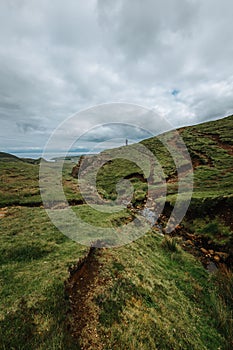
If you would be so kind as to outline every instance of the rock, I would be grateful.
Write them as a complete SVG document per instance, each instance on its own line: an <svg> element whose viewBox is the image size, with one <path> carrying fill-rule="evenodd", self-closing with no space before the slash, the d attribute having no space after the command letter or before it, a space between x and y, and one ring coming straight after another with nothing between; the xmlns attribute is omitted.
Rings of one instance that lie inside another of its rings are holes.
<svg viewBox="0 0 233 350"><path fill-rule="evenodd" d="M200 249L203 254L208 255L208 251L204 248L202 248Z"/></svg>
<svg viewBox="0 0 233 350"><path fill-rule="evenodd" d="M78 178L79 168L78 164L77 166L76 164L72 169L71 176L75 178Z"/></svg>
<svg viewBox="0 0 233 350"><path fill-rule="evenodd" d="M190 245L193 246L194 244L191 240L187 240L185 243L186 245Z"/></svg>
<svg viewBox="0 0 233 350"><path fill-rule="evenodd" d="M71 173L72 177L77 178L78 178L79 171L81 164L81 163L84 159L84 156L80 156L79 160L77 165L74 166Z"/></svg>
<svg viewBox="0 0 233 350"><path fill-rule="evenodd" d="M218 270L217 267L214 262L210 261L212 262L210 262L207 264L207 268L208 272L213 273L217 271Z"/></svg>
<svg viewBox="0 0 233 350"><path fill-rule="evenodd" d="M220 252L216 252L216 256L217 254L224 262L229 256L229 254L228 253Z"/></svg>
<svg viewBox="0 0 233 350"><path fill-rule="evenodd" d="M61 209L67 209L68 207L69 206L65 203L59 203L55 205L52 207L53 211L55 208L56 210Z"/></svg>
<svg viewBox="0 0 233 350"><path fill-rule="evenodd" d="M195 239L195 235L194 234L186 233L186 236L190 239Z"/></svg>

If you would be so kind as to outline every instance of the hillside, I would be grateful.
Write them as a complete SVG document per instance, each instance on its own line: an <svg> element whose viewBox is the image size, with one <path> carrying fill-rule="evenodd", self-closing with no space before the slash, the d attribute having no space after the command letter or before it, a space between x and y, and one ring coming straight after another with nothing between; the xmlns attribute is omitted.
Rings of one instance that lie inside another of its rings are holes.
<svg viewBox="0 0 233 350"><path fill-rule="evenodd" d="M194 198L212 198L225 195L232 196L232 176L233 162L232 158L233 154L233 115L226 118L201 124L194 126L177 129L186 146L191 157L194 170ZM159 137L154 137L140 142L147 147L158 159L163 168L168 185L168 200L172 200L172 196L176 191L176 186L177 174L174 162L169 152L159 139L173 138L173 130ZM120 166L119 160L113 160L109 166L102 169L99 174L105 176L103 179L99 178L99 185L108 190L108 195L115 195L114 190L110 181L108 172L112 172L113 177L112 181L116 180L122 176L130 177L136 181L133 175L138 172L143 173L137 167L122 160L122 166ZM108 150L102 153L108 154ZM115 172L118 175L114 177ZM134 145L128 147L134 147Z"/></svg>
<svg viewBox="0 0 233 350"><path fill-rule="evenodd" d="M156 137L141 142L155 154L163 166L167 184L166 204L158 225L154 225L146 235L131 243L118 248L87 248L68 239L52 224L43 207L39 186L39 165L16 161L10 156L8 162L0 158L0 230L1 282L0 299L0 349L52 349L129 349L230 350L233 346L233 308L232 237L233 149L232 138L233 116L223 119L185 128L179 130L191 155L194 171L194 190L190 207L181 224L169 235L163 235L177 193L177 174L174 163L166 149ZM85 221L94 225L118 227L130 221L134 211L143 208L147 195L146 179L141 170L132 162L117 158L98 170L97 184L100 194L107 199L115 199L117 195L116 184L122 178L132 181L134 192L131 207L124 211L106 215L88 207L77 185L79 181L71 175L73 163L65 160L63 171L63 186L68 201L74 211ZM94 155L90 160L98 166ZM57 205L56 199L53 203L55 211ZM48 173L47 181L53 174Z"/></svg>
<svg viewBox="0 0 233 350"><path fill-rule="evenodd" d="M118 249L104 250L95 249L80 266L75 267L66 285L66 292L69 296L71 309L68 314L69 326L74 339L78 340L82 349L217 349L232 349L232 320L231 316L232 300L232 273L228 278L220 276L220 274L210 275L193 257L182 250L177 242L160 237L156 231L152 231L146 236L127 246ZM227 290L221 291L221 282Z"/></svg>
<svg viewBox="0 0 233 350"><path fill-rule="evenodd" d="M68 285L68 292L71 297L72 313L71 327L75 336L79 336L84 349L205 349L232 349L232 342L232 274L219 272L232 265L233 228L232 215L233 174L233 151L232 136L233 116L223 119L191 127L183 128L179 130L191 156L194 172L194 190L188 213L177 229L171 233L173 238L161 237L156 226L144 237L131 244L121 248L95 251L95 258L87 256L86 266L76 267ZM147 187L141 170L130 161L118 158L107 163L98 172L97 183L100 193L107 199L116 199L116 184L121 178L130 179L134 187L134 196L132 202L134 208L143 207L147 194ZM163 166L168 187L165 209L160 222L165 227L168 220L177 190L177 176L174 161L162 143L156 137L141 142L155 154ZM189 251L215 274L210 276L193 257L183 251ZM91 271L94 266L97 274L90 280L87 271ZM82 293L89 298L82 301L84 305L78 306ZM104 151L102 156L106 158L115 151ZM86 315L81 323L78 320L81 313ZM94 167L98 166L97 158L92 160ZM95 318L90 323L90 317L94 312ZM226 284L223 292L221 283ZM89 284L83 285L83 280ZM94 333L95 337L88 335ZM96 335L96 329L100 329ZM224 317L222 312L226 312Z"/></svg>
<svg viewBox="0 0 233 350"><path fill-rule="evenodd" d="M190 127L186 127L178 130L178 131L185 143L192 160L194 179L192 198L187 215L189 224L200 217L203 222L196 222L196 226L203 226L205 220L207 222L214 219L218 220L229 227L230 231L233 229L232 213L233 195L233 115L226 118ZM134 186L134 196L132 202L134 206L142 206L146 199L147 193L147 187L143 178L142 170L132 163L124 159L115 159L100 169L98 173L97 184L102 195L107 199L116 199L116 183L122 178L130 179ZM164 171L167 184L167 190L165 212L168 215L174 205L177 196L178 182L176 167L173 160L168 150L157 137L141 141L157 158L162 166ZM162 135L161 139L168 137L173 138L173 131ZM182 173L188 178L186 170ZM108 154L108 150L102 153ZM229 236L224 238L229 240ZM133 150L134 145L130 146Z"/></svg>
<svg viewBox="0 0 233 350"><path fill-rule="evenodd" d="M20 161L21 159L11 154L3 152L0 152L0 161Z"/></svg>

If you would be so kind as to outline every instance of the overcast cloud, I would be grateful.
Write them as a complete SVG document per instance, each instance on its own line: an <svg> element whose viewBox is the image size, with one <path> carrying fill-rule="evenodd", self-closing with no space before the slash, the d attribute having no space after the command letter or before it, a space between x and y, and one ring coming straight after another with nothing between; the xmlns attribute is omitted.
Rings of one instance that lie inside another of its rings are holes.
<svg viewBox="0 0 233 350"><path fill-rule="evenodd" d="M54 2L45 0L1 0L0 5L0 123L1 150L7 151L43 148L51 132L66 118L76 112L94 105L116 101L138 104L152 109L161 116L165 117L175 127L196 123L224 116L233 113L233 23L232 19L233 5L232 0L159 0L89 0L85 1L69 0L58 0ZM107 118L97 114L89 120L79 120L79 134L89 127L106 122L117 122L112 115ZM124 122L137 124L137 120L130 114L124 118ZM91 135L93 141L101 137L99 129L96 135ZM148 127L148 118L145 118L145 127Z"/></svg>

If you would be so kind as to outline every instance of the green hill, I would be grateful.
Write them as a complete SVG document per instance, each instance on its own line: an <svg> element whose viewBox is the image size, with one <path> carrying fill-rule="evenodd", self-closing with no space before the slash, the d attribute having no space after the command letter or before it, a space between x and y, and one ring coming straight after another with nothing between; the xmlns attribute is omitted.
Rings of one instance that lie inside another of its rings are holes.
<svg viewBox="0 0 233 350"><path fill-rule="evenodd" d="M21 161L32 164L39 164L41 160L41 158L36 159L30 158L20 158L16 156L9 153L4 152L0 152L0 162L5 161L7 162L12 161Z"/></svg>
<svg viewBox="0 0 233 350"><path fill-rule="evenodd" d="M232 142L233 116L223 119L180 129L179 132L188 148L194 169L194 188L191 204L186 216L177 228L169 235L162 235L161 227L165 227L177 195L177 171L173 160L168 151L156 137L141 142L154 153L163 167L167 185L166 205L159 222L143 237L120 248L99 249L83 247L64 236L49 220L40 197L38 164L30 164L2 154L0 158L0 257L1 262L0 279L0 349L50 349L109 349L210 350L229 350L233 348L233 324L232 221L232 166L233 146ZM68 161L64 163L62 180L66 196L74 211L85 221L94 225L118 227L131 221L134 210L140 210L147 199L147 179L140 168L131 161L118 158L99 168L97 179L97 186L100 193L105 199L116 199L117 193L116 185L121 178L131 181L134 191L131 207L122 212L105 215L87 206L78 188L78 180L71 175L73 164ZM98 166L98 159L93 155L89 160L94 166ZM114 151L106 150L102 153L106 157ZM53 210L64 210L56 207L57 203L55 198ZM163 137L172 139L172 131ZM47 180L53 179L53 174L49 173ZM184 175L187 169L183 167Z"/></svg>
<svg viewBox="0 0 233 350"><path fill-rule="evenodd" d="M21 159L11 154L3 152L0 152L0 161L20 161Z"/></svg>
<svg viewBox="0 0 233 350"><path fill-rule="evenodd" d="M191 203L188 212L188 218L195 217L199 217L209 219L208 217L215 218L218 222L218 215L232 230L233 226L231 215L231 210L233 202L233 115L226 118L201 124L191 127L180 128L178 131L184 142L190 155L192 162L194 177L194 183ZM130 179L134 187L134 196L132 202L136 206L142 206L146 199L147 193L147 186L144 179L142 170L134 164L125 159L114 159L99 170L97 180L97 185L101 194L107 199L115 199L117 195L116 188L116 183L123 178ZM174 133L172 131L159 137L155 137L142 141L142 145L144 145L155 155L162 166L165 176L167 184L166 207L167 210L173 206L177 197L178 185L178 181L176 167L173 159L167 147L161 141L169 139L174 140ZM188 175L184 167L183 175L188 179ZM104 151L103 154L107 156L109 151ZM110 151L109 155L114 155L114 151ZM135 145L132 145L131 148L133 153Z"/></svg>
<svg viewBox="0 0 233 350"><path fill-rule="evenodd" d="M194 189L190 206L187 214L177 230L172 233L172 238L159 236L156 227L144 237L131 244L121 248L106 250L96 250L87 257L85 271L82 263L69 278L68 293L72 301L71 326L74 336L79 337L83 349L231 349L233 336L232 330L233 282L232 273L228 271L226 266L232 266L233 226L232 222L233 166L233 151L232 136L233 116L219 120L178 130L186 145L191 157L194 173ZM97 185L102 196L107 199L117 199L116 184L121 178L130 179L134 187L134 195L132 203L135 208L143 206L147 196L147 186L141 169L128 160L118 158L106 163L98 172ZM168 132L160 138L156 137L141 141L157 158L163 167L168 187L165 209L160 223L165 227L177 194L177 173L173 158L160 140L173 138L173 132ZM211 276L201 265L200 261L218 272ZM114 155L115 150L102 152L102 158ZM92 160L93 167L99 166L97 158ZM92 269L96 269L95 276L87 274ZM192 253L198 260L189 255L184 249ZM78 321L81 313L84 321ZM135 145L130 146L133 152ZM82 304L78 306L81 297Z"/></svg>
<svg viewBox="0 0 233 350"><path fill-rule="evenodd" d="M194 170L194 198L212 198L220 196L232 195L233 179L232 171L233 167L233 115L226 118L201 124L194 126L177 129L187 148L191 158ZM172 131L158 137L154 137L140 142L144 145L156 156L163 168L168 185L168 201L173 199L171 195L175 193L177 189L177 176L176 167L173 159L167 148L160 140L172 138L176 139ZM113 196L116 194L113 184L118 179L126 176L135 180L134 174L138 172L142 174L140 169L126 160L116 160L111 161L109 165L100 170L99 175L99 186L107 192L106 196ZM108 155L108 150L102 153ZM132 149L136 146L127 146Z"/></svg>

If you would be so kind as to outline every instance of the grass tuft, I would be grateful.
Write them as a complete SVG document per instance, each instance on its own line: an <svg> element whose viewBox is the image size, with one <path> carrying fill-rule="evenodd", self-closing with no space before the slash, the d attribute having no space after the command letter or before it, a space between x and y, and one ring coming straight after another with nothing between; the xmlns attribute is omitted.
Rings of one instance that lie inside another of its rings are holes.
<svg viewBox="0 0 233 350"><path fill-rule="evenodd" d="M175 253L179 253L181 252L181 248L176 237L171 237L167 235L165 235L161 243L161 246L166 250Z"/></svg>

